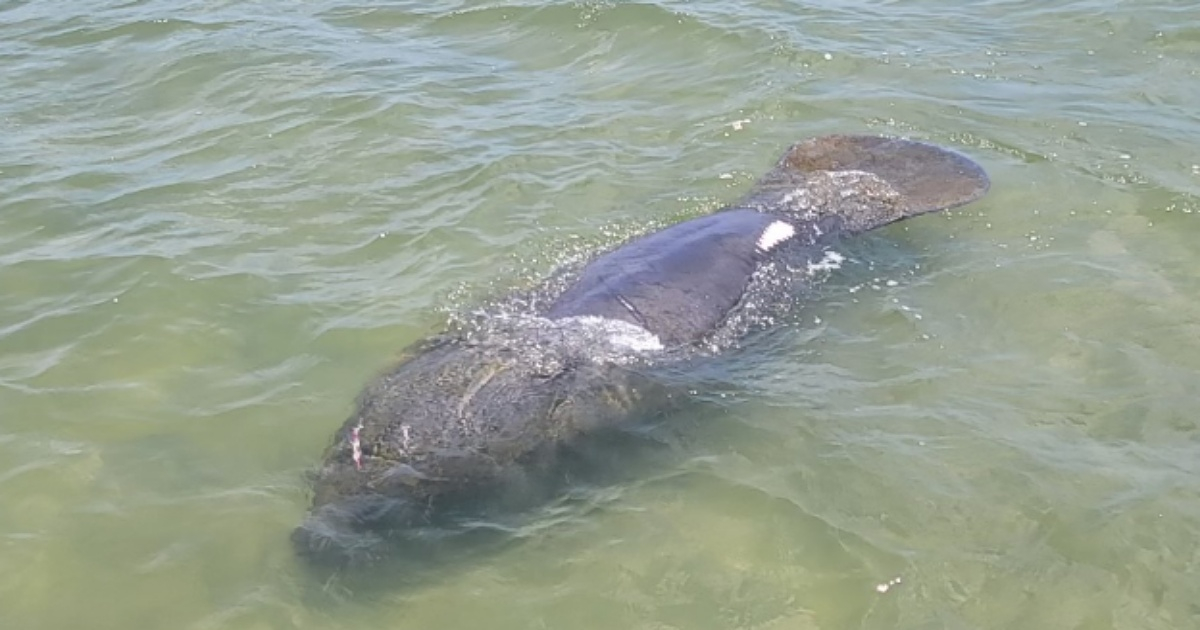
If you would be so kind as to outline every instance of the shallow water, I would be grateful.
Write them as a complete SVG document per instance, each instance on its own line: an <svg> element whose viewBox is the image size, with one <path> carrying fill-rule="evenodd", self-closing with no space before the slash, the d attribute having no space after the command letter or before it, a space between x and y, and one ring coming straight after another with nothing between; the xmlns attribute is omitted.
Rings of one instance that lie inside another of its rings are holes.
<svg viewBox="0 0 1200 630"><path fill-rule="evenodd" d="M9 628L1028 628L1200 628L1200 273L1200 62L1200 18L1192 2L1027 1L534 3L528 2L148 2L0 3L0 131L0 584L0 627ZM286 537L306 511L305 476L362 386L407 344L441 327L450 313L544 276L558 264L736 198L793 140L833 132L896 134L954 147L984 164L994 183L988 198L962 209L892 227L843 245L849 261L812 295L791 325L757 338L727 364L704 412L681 419L680 440L613 481L541 510L480 552L426 565L420 575L381 575L368 588L352 579L315 580L295 559Z"/></svg>

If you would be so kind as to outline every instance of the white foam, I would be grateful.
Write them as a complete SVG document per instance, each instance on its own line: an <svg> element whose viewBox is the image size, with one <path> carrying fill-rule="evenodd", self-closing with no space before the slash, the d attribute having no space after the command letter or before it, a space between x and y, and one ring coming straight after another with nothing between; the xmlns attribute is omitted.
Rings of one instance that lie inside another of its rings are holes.
<svg viewBox="0 0 1200 630"><path fill-rule="evenodd" d="M609 342L616 346L622 347L635 352L647 352L663 350L664 346L658 337L644 328L635 324L621 320L589 315L564 318L564 321L571 320L602 332Z"/></svg>
<svg viewBox="0 0 1200 630"><path fill-rule="evenodd" d="M845 260L845 257L836 251L829 250L824 252L823 258L819 261L809 263L807 271L811 274L823 271L831 271L840 269L841 265Z"/></svg>
<svg viewBox="0 0 1200 630"><path fill-rule="evenodd" d="M777 220L768 225L763 231L757 242L757 248L763 252L768 252L777 246L795 235L795 228L789 223Z"/></svg>

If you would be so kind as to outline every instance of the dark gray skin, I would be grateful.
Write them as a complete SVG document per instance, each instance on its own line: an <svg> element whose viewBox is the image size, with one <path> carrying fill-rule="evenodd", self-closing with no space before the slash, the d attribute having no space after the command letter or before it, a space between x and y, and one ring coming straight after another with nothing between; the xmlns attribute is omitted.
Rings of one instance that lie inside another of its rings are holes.
<svg viewBox="0 0 1200 630"><path fill-rule="evenodd" d="M365 389L355 411L336 434L315 477L311 516L292 535L298 551L315 560L342 565L376 557L388 536L436 519L438 515L560 474L578 442L646 417L668 413L680 404L678 392L654 379L647 368L673 360L677 350L704 340L745 300L757 270L784 249L818 251L833 239L868 230L905 218L973 202L987 192L988 180L981 168L961 155L919 142L864 136L828 136L795 144L745 198L723 210L630 241L592 260L543 313L469 335L443 335L416 345L400 363Z"/></svg>

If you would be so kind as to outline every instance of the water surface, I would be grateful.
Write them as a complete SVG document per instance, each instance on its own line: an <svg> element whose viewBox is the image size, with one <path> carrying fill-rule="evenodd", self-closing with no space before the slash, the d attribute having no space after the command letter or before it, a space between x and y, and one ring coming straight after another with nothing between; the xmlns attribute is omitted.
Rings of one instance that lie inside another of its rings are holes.
<svg viewBox="0 0 1200 630"><path fill-rule="evenodd" d="M1186 1L639 2L114 2L0 2L0 133L0 616L4 628L1069 628L1200 628L1200 394L1200 113L1200 18ZM306 510L305 476L364 383L409 343L441 327L449 314L545 276L555 266L649 229L714 209L744 192L793 140L833 132L900 135L954 147L984 164L994 183L987 199L962 209L897 225L843 246L849 261L811 296L790 324L754 343L723 367L728 388L699 393L711 399L659 461L533 515L498 545L365 587L350 580L315 581L294 558L286 537Z"/></svg>

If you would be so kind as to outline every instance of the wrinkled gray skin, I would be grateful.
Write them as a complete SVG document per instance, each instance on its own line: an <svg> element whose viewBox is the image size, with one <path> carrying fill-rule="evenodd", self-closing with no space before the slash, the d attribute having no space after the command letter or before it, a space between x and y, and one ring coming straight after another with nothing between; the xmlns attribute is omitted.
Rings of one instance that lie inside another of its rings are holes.
<svg viewBox="0 0 1200 630"><path fill-rule="evenodd" d="M394 368L364 389L356 410L335 436L315 477L312 512L292 536L299 552L315 560L340 564L372 559L388 536L436 519L439 514L559 475L575 444L605 430L621 428L638 419L671 412L680 402L677 392L652 378L647 368L673 360L679 350L704 340L747 300L772 301L771 293L747 293L757 270L783 251L820 252L832 239L869 230L911 216L965 204L982 196L989 186L985 173L966 157L933 146L905 140L859 136L827 136L795 144L745 198L722 210L630 241L591 261L544 312L495 321L471 334L447 334L420 343ZM782 222L787 238L775 243L764 234L779 235ZM360 455L355 462L355 433Z"/></svg>

